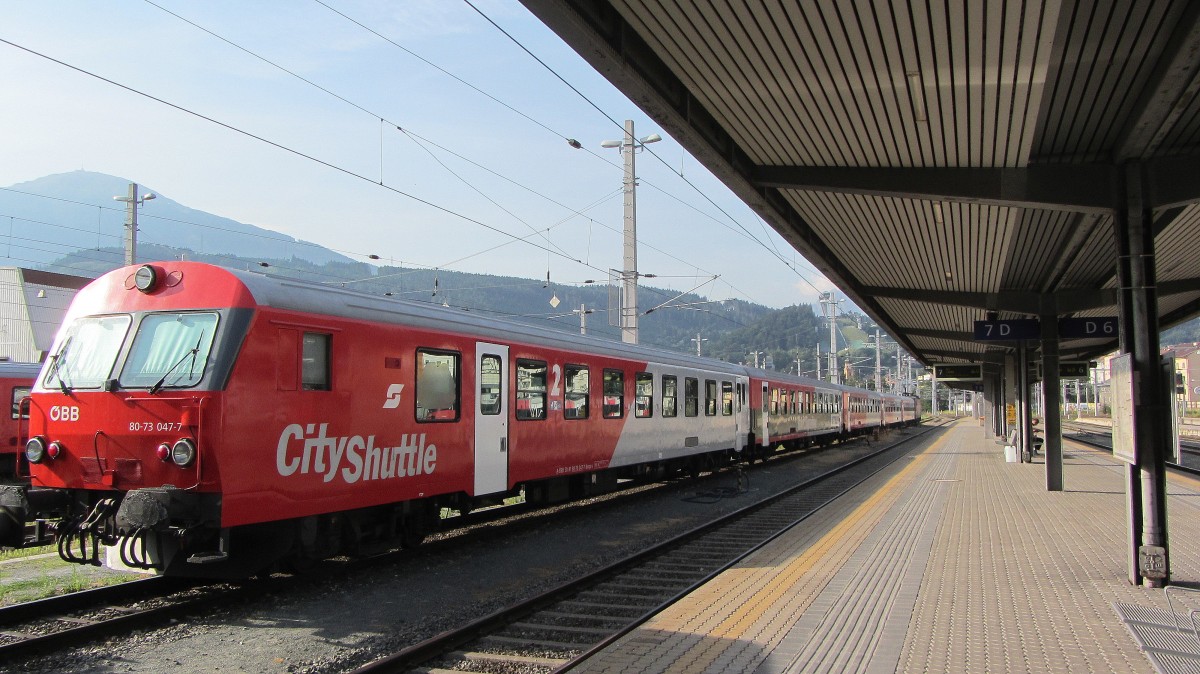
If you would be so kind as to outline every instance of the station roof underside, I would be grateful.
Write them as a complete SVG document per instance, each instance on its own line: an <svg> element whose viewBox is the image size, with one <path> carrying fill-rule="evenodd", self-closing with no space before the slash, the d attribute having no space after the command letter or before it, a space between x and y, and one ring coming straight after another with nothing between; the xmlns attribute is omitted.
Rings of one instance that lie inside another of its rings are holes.
<svg viewBox="0 0 1200 674"><path fill-rule="evenodd" d="M1153 213L1159 323L1165 328L1200 313L1200 55L1200 2L1012 1L1003 3L847 2L836 0L521 0L527 7L677 140L920 361L931 362L994 362L1009 346L974 341L973 324L995 311L1000 319L1048 316L1096 317L1118 314L1116 214L1126 210L1127 183L1136 175ZM1117 348L1116 338L1061 341L1060 356L1086 358Z"/></svg>

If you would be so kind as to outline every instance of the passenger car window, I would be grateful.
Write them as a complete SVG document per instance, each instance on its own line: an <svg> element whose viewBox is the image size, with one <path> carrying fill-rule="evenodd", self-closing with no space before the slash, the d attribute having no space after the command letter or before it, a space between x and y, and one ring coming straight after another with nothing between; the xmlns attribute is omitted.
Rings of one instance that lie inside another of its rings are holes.
<svg viewBox="0 0 1200 674"><path fill-rule="evenodd" d="M698 378L685 378L685 390L684 394L685 400L684 410L685 416L694 417L698 415L698 401L699 391Z"/></svg>
<svg viewBox="0 0 1200 674"><path fill-rule="evenodd" d="M677 377L674 376L664 375L661 382L662 388L662 417L677 417L677 400L678 390Z"/></svg>
<svg viewBox="0 0 1200 674"><path fill-rule="evenodd" d="M458 420L460 407L459 372L460 355L456 353L418 349L416 361L416 418L418 422L450 422Z"/></svg>
<svg viewBox="0 0 1200 674"><path fill-rule="evenodd" d="M729 416L733 414L734 402L733 386L732 382L725 381L721 383L722 411L722 415Z"/></svg>
<svg viewBox="0 0 1200 674"><path fill-rule="evenodd" d="M547 367L545 361L517 360L516 407L516 418L521 420L542 419L546 417L546 402L547 392L546 381Z"/></svg>
<svg viewBox="0 0 1200 674"><path fill-rule="evenodd" d="M26 386L15 386L12 390L12 409L11 411L12 419L24 418L28 418L28 413L22 414L20 409L21 403L30 393L30 387Z"/></svg>
<svg viewBox="0 0 1200 674"><path fill-rule="evenodd" d="M564 419L587 419L589 415L589 394L590 378L588 368L574 365L566 365L564 372L565 397L564 402Z"/></svg>
<svg viewBox="0 0 1200 674"><path fill-rule="evenodd" d="M715 416L717 413L717 382L713 380L705 380L705 416Z"/></svg>
<svg viewBox="0 0 1200 674"><path fill-rule="evenodd" d="M619 418L623 416L623 399L624 395L623 380L624 374L621 370L605 369L603 373L603 393L604 397L603 408L603 417L608 418Z"/></svg>
<svg viewBox="0 0 1200 674"><path fill-rule="evenodd" d="M646 372L637 372L635 375L635 417L644 418L651 417L653 412L653 374Z"/></svg>

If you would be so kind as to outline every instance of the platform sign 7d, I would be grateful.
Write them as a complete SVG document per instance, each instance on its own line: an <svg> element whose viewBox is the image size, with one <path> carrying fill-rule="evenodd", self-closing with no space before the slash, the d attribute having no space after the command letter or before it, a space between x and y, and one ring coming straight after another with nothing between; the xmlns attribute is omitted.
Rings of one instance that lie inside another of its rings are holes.
<svg viewBox="0 0 1200 674"><path fill-rule="evenodd" d="M1041 333L1040 328L1040 321L1036 319L1014 319L1010 320L987 320L974 322L974 339L980 341L1004 341L1032 339L1038 339Z"/></svg>

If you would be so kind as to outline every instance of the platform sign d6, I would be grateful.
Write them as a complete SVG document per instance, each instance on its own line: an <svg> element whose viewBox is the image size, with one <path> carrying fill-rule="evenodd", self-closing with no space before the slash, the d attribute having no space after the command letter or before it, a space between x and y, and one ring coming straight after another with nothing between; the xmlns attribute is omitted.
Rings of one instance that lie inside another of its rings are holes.
<svg viewBox="0 0 1200 674"><path fill-rule="evenodd" d="M1116 338L1119 334L1118 316L1108 316L1106 317L1080 318L1065 318L1059 319L1058 324L1059 337L1064 339L1085 338Z"/></svg>

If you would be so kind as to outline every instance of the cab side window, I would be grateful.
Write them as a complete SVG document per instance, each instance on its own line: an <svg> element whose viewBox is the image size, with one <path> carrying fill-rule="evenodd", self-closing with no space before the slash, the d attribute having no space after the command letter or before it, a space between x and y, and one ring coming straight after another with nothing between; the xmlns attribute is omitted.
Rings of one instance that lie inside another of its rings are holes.
<svg viewBox="0 0 1200 674"><path fill-rule="evenodd" d="M331 390L330 358L332 334L305 332L302 341L301 389L306 390Z"/></svg>

